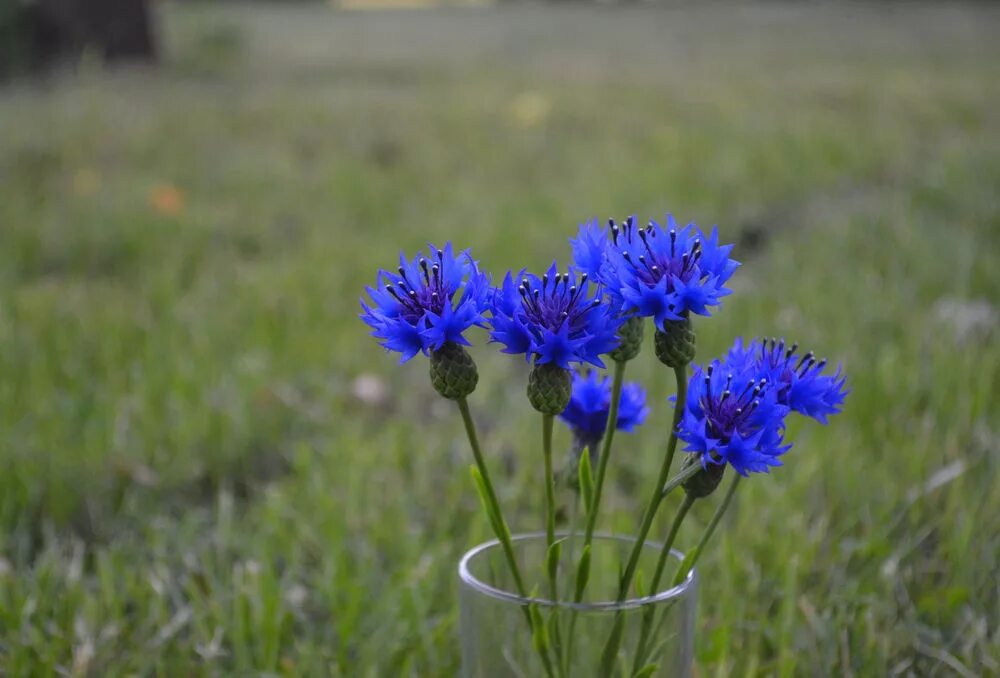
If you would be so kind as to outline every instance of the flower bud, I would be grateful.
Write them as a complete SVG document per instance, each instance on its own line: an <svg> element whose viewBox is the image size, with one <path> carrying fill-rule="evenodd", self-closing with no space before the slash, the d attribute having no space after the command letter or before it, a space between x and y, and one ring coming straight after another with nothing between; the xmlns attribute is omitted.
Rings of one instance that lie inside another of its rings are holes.
<svg viewBox="0 0 1000 678"><path fill-rule="evenodd" d="M530 374L527 389L528 398L534 409L544 414L557 415L563 412L569 403L572 391L572 379L571 372L553 363L535 364Z"/></svg>
<svg viewBox="0 0 1000 678"><path fill-rule="evenodd" d="M696 337L689 318L684 318L678 321L665 320L662 330L658 328L654 336L655 352L659 360L668 367L675 368L689 364L696 354Z"/></svg>
<svg viewBox="0 0 1000 678"><path fill-rule="evenodd" d="M639 354L643 338L643 318L640 316L632 316L624 322L618 330L618 334L620 341L619 346L608 354L615 362L625 362L633 359Z"/></svg>
<svg viewBox="0 0 1000 678"><path fill-rule="evenodd" d="M471 356L461 345L453 342L446 342L441 348L430 352L430 375L431 381L436 391L445 398L453 400L458 400L466 397L474 391L478 382L478 373L477 368Z"/></svg>
<svg viewBox="0 0 1000 678"><path fill-rule="evenodd" d="M714 492L721 482L726 467L725 463L709 463L693 476L684 482L682 486L687 494L694 498L702 498L707 496ZM688 459L688 464L701 464L701 462L695 458Z"/></svg>

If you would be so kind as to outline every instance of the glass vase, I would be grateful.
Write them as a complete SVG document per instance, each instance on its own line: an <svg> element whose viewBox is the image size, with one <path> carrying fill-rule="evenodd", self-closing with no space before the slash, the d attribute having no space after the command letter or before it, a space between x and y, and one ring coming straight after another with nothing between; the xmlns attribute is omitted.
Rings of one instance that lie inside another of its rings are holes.
<svg viewBox="0 0 1000 678"><path fill-rule="evenodd" d="M461 559L458 570L460 582L460 630L462 673L466 678L517 676L590 677L628 676L686 678L692 671L696 602L697 576L693 570L679 586L669 588L684 555L672 549L656 593L642 597L628 597L618 601L619 576L635 543L633 538L599 534L593 538L588 586L580 603L574 603L574 577L582 548L583 534L562 535L554 603L546 567L546 538L544 533L515 535L512 539L513 553L529 597L519 595L501 545L496 539L471 549ZM661 544L647 541L642 548L635 577L640 591L649 586L662 550Z"/></svg>

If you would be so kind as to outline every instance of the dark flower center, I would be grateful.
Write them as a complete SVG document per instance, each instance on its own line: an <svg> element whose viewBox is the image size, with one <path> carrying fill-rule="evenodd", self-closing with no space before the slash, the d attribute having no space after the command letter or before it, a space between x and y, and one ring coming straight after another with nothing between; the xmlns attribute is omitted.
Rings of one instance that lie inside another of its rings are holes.
<svg viewBox="0 0 1000 678"><path fill-rule="evenodd" d="M719 396L714 396L711 389L712 365L706 369L705 382L705 391L700 400L700 404L706 415L708 434L726 444L736 432L743 438L753 433L752 415L760 404L759 396L767 384L767 379L758 380L750 379L738 394L733 389L733 374L728 374L724 392Z"/></svg>
<svg viewBox="0 0 1000 678"><path fill-rule="evenodd" d="M668 281L668 287L672 277L676 276L686 283L693 277L701 273L696 265L702 256L702 247L700 239L695 239L689 251L678 253L676 231L672 229L668 232L670 243L669 252L657 252L650 246L658 232L651 222L644 229L636 227L633 217L629 217L619 226L613 219L609 219L609 226L614 246L619 249L623 257L633 270L637 278L649 287L654 287L666 276Z"/></svg>
<svg viewBox="0 0 1000 678"><path fill-rule="evenodd" d="M583 292L587 279L587 273L581 275L579 286L570 284L570 274L557 273L550 286L548 274L541 275L541 288L530 289L530 280L524 278L518 288L525 313L531 323L545 327L553 332L558 332L565 324L569 323L569 334L573 335L585 330L586 316L591 310L601 304L600 297L587 302Z"/></svg>
<svg viewBox="0 0 1000 678"><path fill-rule="evenodd" d="M402 308L400 315L412 325L416 325L428 310L439 315L443 310L446 304L450 304L456 291L447 284L444 274L445 261L442 250L436 250L437 262L429 265L427 260L421 256L419 263L422 273L422 278L418 277L415 282L410 280L404 267L400 265L398 272L401 279L397 281L395 286L387 284L386 289L400 304Z"/></svg>

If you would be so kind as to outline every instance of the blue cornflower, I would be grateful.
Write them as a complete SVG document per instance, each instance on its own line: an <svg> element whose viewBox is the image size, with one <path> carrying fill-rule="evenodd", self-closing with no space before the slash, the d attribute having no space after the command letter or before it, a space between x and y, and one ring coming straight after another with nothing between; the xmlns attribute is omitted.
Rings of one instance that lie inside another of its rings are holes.
<svg viewBox="0 0 1000 678"><path fill-rule="evenodd" d="M729 353L728 360L729 364L752 367L760 377L768 379L776 387L778 402L794 411L826 424L828 416L839 412L848 392L845 388L846 379L839 365L834 374L823 374L828 362L824 359L817 361L812 351L799 356L797 343L787 347L784 339L778 340L773 338L769 340L754 340L744 347L742 339L738 339Z"/></svg>
<svg viewBox="0 0 1000 678"><path fill-rule="evenodd" d="M728 464L744 477L751 472L767 472L770 466L781 466L780 456L790 448L791 444L783 444L784 420L790 408L778 403L777 390L768 379L759 377L753 366L739 366L716 360L704 368L696 367L688 383L686 404L678 430L678 437L687 443L686 451L699 455L702 466L707 469L709 464Z"/></svg>
<svg viewBox="0 0 1000 678"><path fill-rule="evenodd" d="M363 313L359 316L374 330L370 333L388 350L401 353L401 364L422 351L425 355L449 342L462 345L470 345L463 335L470 326L487 327L484 313L489 307L491 295L490 279L480 269L467 250L455 254L449 241L442 250L430 245L428 257L419 252L411 262L401 253L397 274L382 269L378 273L376 287L366 287L372 305L361 299Z"/></svg>
<svg viewBox="0 0 1000 678"><path fill-rule="evenodd" d="M574 372L571 399L566 408L559 416L570 428L581 446L589 446L593 450L604 435L606 429L611 400L611 378L590 370L585 376ZM649 409L646 405L646 393L638 383L625 383L622 389L616 425L616 430L631 432L644 422L649 413Z"/></svg>
<svg viewBox="0 0 1000 678"><path fill-rule="evenodd" d="M576 265L604 284L610 296L620 305L622 313L652 317L659 328L666 321L678 321L692 313L708 316L710 307L718 305L721 298L732 292L724 286L740 263L728 257L733 245L720 245L716 228L707 236L693 223L678 229L673 217L668 214L666 228L651 220L645 228L637 228L634 217L627 218L620 226L612 219L606 228L599 227L596 220L581 225L578 238L571 240Z"/></svg>
<svg viewBox="0 0 1000 678"><path fill-rule="evenodd" d="M554 262L547 273L540 278L522 271L515 276L508 272L500 289L494 292L491 339L504 345L503 353L522 354L539 365L551 363L567 370L572 363L588 363L604 368L600 355L614 349L618 344L616 333L623 320L608 303L599 288L591 295L591 284L586 273L580 275L578 283L575 272L559 273Z"/></svg>

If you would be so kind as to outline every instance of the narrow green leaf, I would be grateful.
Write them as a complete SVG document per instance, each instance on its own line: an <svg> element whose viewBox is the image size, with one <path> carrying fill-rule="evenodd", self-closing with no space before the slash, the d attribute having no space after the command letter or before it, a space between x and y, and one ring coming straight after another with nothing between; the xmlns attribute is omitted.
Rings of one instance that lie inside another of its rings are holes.
<svg viewBox="0 0 1000 678"><path fill-rule="evenodd" d="M636 592L636 596L640 598L644 597L648 594L645 590L645 585L643 575L643 571L640 569L638 569L635 574L634 581L634 585Z"/></svg>
<svg viewBox="0 0 1000 678"><path fill-rule="evenodd" d="M470 472L480 498L482 506L486 514L488 520L494 532L498 539L504 539L507 535L506 527L494 510L489 498L484 481L478 468L473 464L470 468Z"/></svg>
<svg viewBox="0 0 1000 678"><path fill-rule="evenodd" d="M682 583L685 579L693 563L697 557L698 551L698 547L693 547L685 556L675 577L672 586L676 586Z"/></svg>
<svg viewBox="0 0 1000 678"><path fill-rule="evenodd" d="M632 678L648 678L654 674L659 668L658 664L651 663L646 665L632 675Z"/></svg>
<svg viewBox="0 0 1000 678"><path fill-rule="evenodd" d="M589 516L593 502L594 484L590 458L589 448L585 447L581 455L578 468L578 474L580 486L586 512Z"/></svg>
<svg viewBox="0 0 1000 678"><path fill-rule="evenodd" d="M547 551L546 560L546 566L548 577L553 580L557 575L559 563L561 558L561 546L563 539L559 539L552 543Z"/></svg>
<svg viewBox="0 0 1000 678"><path fill-rule="evenodd" d="M547 654L549 646L549 640L546 626L538 609L537 603L531 603L528 608L530 616L532 620L533 642L536 651L543 654Z"/></svg>
<svg viewBox="0 0 1000 678"><path fill-rule="evenodd" d="M590 570L591 558L591 547L588 543L583 549L577 569L575 588L575 600L582 600L582 596L588 582Z"/></svg>

